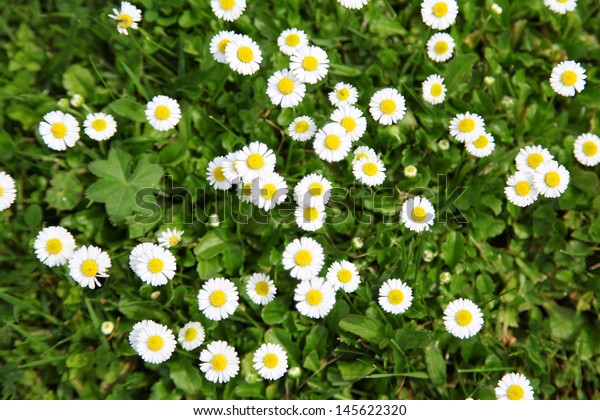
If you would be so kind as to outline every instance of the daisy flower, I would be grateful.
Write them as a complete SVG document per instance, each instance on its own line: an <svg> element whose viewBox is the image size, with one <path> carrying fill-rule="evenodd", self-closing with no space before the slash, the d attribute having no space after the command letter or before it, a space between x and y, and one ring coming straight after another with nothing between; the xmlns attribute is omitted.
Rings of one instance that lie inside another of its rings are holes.
<svg viewBox="0 0 600 420"><path fill-rule="evenodd" d="M503 376L498 383L498 385L495 389L496 398L499 400L534 400L534 392L529 380L523 375L519 373L508 373Z"/></svg>
<svg viewBox="0 0 600 420"><path fill-rule="evenodd" d="M342 82L338 82L335 86L333 91L329 93L328 97L333 106L338 107L345 105L354 105L358 100L358 93L357 89L353 86L349 84Z"/></svg>
<svg viewBox="0 0 600 420"><path fill-rule="evenodd" d="M206 379L214 383L225 383L238 374L240 362L234 347L230 346L224 341L215 341L207 345L207 348L202 351L200 355L200 368L205 374Z"/></svg>
<svg viewBox="0 0 600 420"><path fill-rule="evenodd" d="M371 98L369 105L371 114L375 121L376 121L383 125L391 125L404 118L406 110L405 101L404 97L394 88L385 88L375 93Z"/></svg>
<svg viewBox="0 0 600 420"><path fill-rule="evenodd" d="M358 181L368 186L374 186L381 185L385 180L385 173L386 169L382 161L379 159L372 160L368 158L362 158L354 161L352 164L352 171L357 181Z"/></svg>
<svg viewBox="0 0 600 420"><path fill-rule="evenodd" d="M271 302L275 297L277 290L275 285L268 275L260 273L254 273L249 279L246 286L246 291L253 303L260 305L265 305Z"/></svg>
<svg viewBox="0 0 600 420"><path fill-rule="evenodd" d="M296 288L294 294L294 300L297 302L296 307L301 314L311 318L323 318L329 313L335 304L335 291L332 285L320 277L313 277L309 279L301 281Z"/></svg>
<svg viewBox="0 0 600 420"><path fill-rule="evenodd" d="M433 224L435 216L435 211L431 203L426 198L417 196L409 199L404 202L402 208L401 219L404 225L410 230L417 232L428 231Z"/></svg>
<svg viewBox="0 0 600 420"><path fill-rule="evenodd" d="M290 69L300 81L308 84L312 84L316 83L322 79L327 75L329 66L329 60L325 51L319 47L315 46L305 46L300 48L291 56Z"/></svg>
<svg viewBox="0 0 600 420"><path fill-rule="evenodd" d="M342 6L349 9L361 9L367 4L369 0L338 0L338 3Z"/></svg>
<svg viewBox="0 0 600 420"><path fill-rule="evenodd" d="M367 122L361 110L353 106L341 106L334 111L331 115L331 120L341 125L352 142L359 140L362 137L366 130Z"/></svg>
<svg viewBox="0 0 600 420"><path fill-rule="evenodd" d="M391 279L383 283L379 290L379 303L383 309L387 312L395 315L403 313L411 306L413 298L412 289L405 283L398 279Z"/></svg>
<svg viewBox="0 0 600 420"><path fill-rule="evenodd" d="M225 21L234 21L240 17L244 11L246 7L246 0L211 0L211 7L216 16L221 19Z"/></svg>
<svg viewBox="0 0 600 420"><path fill-rule="evenodd" d="M100 287L101 285L97 277L108 278L107 270L111 267L111 260L107 253L103 251L99 248L94 246L83 246L74 252L68 262L69 272L72 278L83 287L88 287L94 290L96 286Z"/></svg>
<svg viewBox="0 0 600 420"><path fill-rule="evenodd" d="M550 83L553 90L557 93L563 96L573 96L578 92L583 91L586 83L585 79L587 78L585 70L580 64L574 61L563 61L553 68L550 79Z"/></svg>
<svg viewBox="0 0 600 420"><path fill-rule="evenodd" d="M128 339L134 349L141 357L144 361L153 364L159 364L164 362L170 358L175 349L176 345L175 337L172 331L165 326L152 321L147 320L136 323Z"/></svg>
<svg viewBox="0 0 600 420"><path fill-rule="evenodd" d="M275 380L281 378L286 373L288 366L288 361L286 352L279 344L265 343L258 348L254 354L253 359L253 368L258 371L259 375L265 379L270 380Z"/></svg>
<svg viewBox="0 0 600 420"><path fill-rule="evenodd" d="M161 94L153 98L147 105L145 112L146 118L153 128L159 131L165 131L174 128L178 123L181 117L181 113L179 105L177 101Z"/></svg>
<svg viewBox="0 0 600 420"><path fill-rule="evenodd" d="M518 171L524 171L532 173L543 163L555 160L548 150L538 145L534 146L527 146L521 149L515 159L516 167Z"/></svg>
<svg viewBox="0 0 600 420"><path fill-rule="evenodd" d="M577 137L574 144L574 156L580 163L586 166L596 166L600 161L600 139L598 136L591 133L585 133Z"/></svg>
<svg viewBox="0 0 600 420"><path fill-rule="evenodd" d="M293 120L290 124L288 128L288 133L293 140L303 142L307 141L313 138L317 130L317 127L313 119L307 116L299 116Z"/></svg>
<svg viewBox="0 0 600 420"><path fill-rule="evenodd" d="M252 75L258 70L262 61L262 55L258 44L246 35L235 35L230 39L225 48L226 59L231 69L242 75Z"/></svg>
<svg viewBox="0 0 600 420"><path fill-rule="evenodd" d="M14 202L16 198L16 193L17 193L14 180L10 175L3 171L0 171L0 211L3 211L10 207Z"/></svg>
<svg viewBox="0 0 600 420"><path fill-rule="evenodd" d="M43 116L44 121L40 122L38 129L43 141L50 149L58 151L63 151L70 147L73 147L80 137L80 128L78 122L72 115L63 113L62 111L52 111Z"/></svg>
<svg viewBox="0 0 600 420"><path fill-rule="evenodd" d="M204 341L205 337L205 331L201 323L197 322L187 322L180 330L178 336L178 341L184 349L190 351L195 349L201 346Z"/></svg>
<svg viewBox="0 0 600 420"><path fill-rule="evenodd" d="M525 171L519 171L508 178L507 185L504 190L507 198L514 205L521 207L525 207L530 205L537 200L539 194L533 183L532 173Z"/></svg>
<svg viewBox="0 0 600 420"><path fill-rule="evenodd" d="M113 322L109 321L103 321L101 325L101 332L105 335L110 335L113 331L115 326Z"/></svg>
<svg viewBox="0 0 600 420"><path fill-rule="evenodd" d="M107 15L111 18L118 21L117 28L118 32L124 35L128 35L128 29L138 29L138 24L142 19L142 11L127 1L121 2L121 3L120 10L115 8L112 9L112 14Z"/></svg>
<svg viewBox="0 0 600 420"><path fill-rule="evenodd" d="M199 292L198 297L199 308L207 318L216 321L222 320L227 318L234 313L238 306L238 298L239 296L237 288L234 283L227 279L223 278L214 278L206 281Z"/></svg>
<svg viewBox="0 0 600 420"><path fill-rule="evenodd" d="M218 190L227 190L231 188L232 184L226 177L224 173L223 163L227 160L225 157L220 156L213 159L209 164L206 171L207 179L212 187Z"/></svg>
<svg viewBox="0 0 600 420"><path fill-rule="evenodd" d="M451 120L449 128L450 134L459 142L473 141L477 140L480 136L485 134L485 124L481 116L477 114L467 112L463 114L457 114L456 117Z"/></svg>
<svg viewBox="0 0 600 420"><path fill-rule="evenodd" d="M40 261L49 267L60 266L65 264L72 256L76 245L75 240L70 232L61 226L53 226L45 228L39 232L34 243L34 248L36 256Z"/></svg>
<svg viewBox="0 0 600 420"><path fill-rule="evenodd" d="M416 176L418 172L416 167L414 165L410 165L404 168L404 176L410 178L412 178Z"/></svg>
<svg viewBox="0 0 600 420"><path fill-rule="evenodd" d="M366 158L372 161L374 160L378 160L379 159L376 152L371 148L367 146L358 146L354 151L354 157L353 161L355 161L359 160L363 158Z"/></svg>
<svg viewBox="0 0 600 420"><path fill-rule="evenodd" d="M221 164L223 174L226 180L232 184L238 184L241 177L237 169L237 152L232 152L227 154Z"/></svg>
<svg viewBox="0 0 600 420"><path fill-rule="evenodd" d="M309 280L319 275L324 263L324 254L322 246L318 242L311 238L303 237L299 239L295 239L287 245L284 251L282 261L284 268L290 272L290 276L299 280Z"/></svg>
<svg viewBox="0 0 600 420"><path fill-rule="evenodd" d="M446 87L444 84L444 78L436 74L432 74L423 83L422 88L422 92L424 100L430 104L435 105L443 103L445 99L446 93Z"/></svg>
<svg viewBox="0 0 600 420"><path fill-rule="evenodd" d="M556 13L562 14L566 14L567 12L571 12L575 10L577 5L577 0L544 0L544 4L552 11Z"/></svg>
<svg viewBox="0 0 600 420"><path fill-rule="evenodd" d="M327 269L326 280L333 287L335 291L341 289L348 293L354 292L362 281L355 265L348 261L344 260L335 262Z"/></svg>
<svg viewBox="0 0 600 420"><path fill-rule="evenodd" d="M547 198L558 198L567 189L570 179L570 175L568 171L564 166L560 165L555 161L549 161L543 163L538 166L533 174L533 183L536 190L542 195Z"/></svg>
<svg viewBox="0 0 600 420"><path fill-rule="evenodd" d="M448 140L443 139L438 142L438 144L439 148L444 151L448 150L450 148L450 144Z"/></svg>
<svg viewBox="0 0 600 420"><path fill-rule="evenodd" d="M278 174L273 172L261 176L258 178L258 182L253 184L253 189L251 197L254 204L260 208L266 210L270 210L283 202L287 196L288 191L287 184L283 178Z"/></svg>
<svg viewBox="0 0 600 420"><path fill-rule="evenodd" d="M135 274L144 282L153 286L159 286L167 284L175 275L177 268L176 260L172 253L167 249L155 244L147 243L140 243L131 252L129 261L130 265Z"/></svg>
<svg viewBox="0 0 600 420"><path fill-rule="evenodd" d="M297 106L303 100L306 90L305 84L299 81L291 71L287 69L283 69L275 72L267 81L267 94L274 105L279 105L283 108L289 108Z"/></svg>
<svg viewBox="0 0 600 420"><path fill-rule="evenodd" d="M270 149L263 143L256 141L245 147L236 154L236 169L245 182L250 181L262 175L264 175L274 172L276 161L276 157L272 150Z"/></svg>
<svg viewBox="0 0 600 420"><path fill-rule="evenodd" d="M210 42L210 52L217 63L227 64L227 61L225 53L226 47L233 37L237 35L234 31L226 31L224 30L219 32L213 36Z"/></svg>
<svg viewBox="0 0 600 420"><path fill-rule="evenodd" d="M159 234L158 241L159 245L165 248L169 248L178 244L179 244L184 233L184 231L182 230L168 228Z"/></svg>
<svg viewBox="0 0 600 420"><path fill-rule="evenodd" d="M322 159L328 162L338 162L344 159L348 154L350 150L352 142L347 135L345 130L339 123L329 123L317 132L314 139L313 146L318 156Z"/></svg>
<svg viewBox="0 0 600 420"><path fill-rule="evenodd" d="M110 139L116 132L117 128L117 124L114 118L110 115L102 113L89 113L83 123L85 134L92 139L98 141L104 141Z"/></svg>
<svg viewBox="0 0 600 420"><path fill-rule="evenodd" d="M319 229L324 225L326 217L325 208L322 203L317 202L306 207L298 206L295 211L295 220L298 227L306 231L314 232Z"/></svg>
<svg viewBox="0 0 600 420"><path fill-rule="evenodd" d="M253 203L252 196L253 184L258 182L258 177L252 181L246 182L242 182L238 183L238 196L240 200L248 203ZM259 188L256 185L255 189Z"/></svg>
<svg viewBox="0 0 600 420"><path fill-rule="evenodd" d="M297 184L294 189L294 198L297 204L302 207L306 207L315 204L327 204L330 198L330 194L332 187L332 183L321 174L312 173L303 177Z"/></svg>
<svg viewBox="0 0 600 420"><path fill-rule="evenodd" d="M447 331L457 337L463 339L471 337L479 332L484 322L482 314L478 306L468 299L459 298L448 305L444 311L444 324Z"/></svg>
<svg viewBox="0 0 600 420"><path fill-rule="evenodd" d="M465 142L466 150L472 155L479 158L485 157L490 155L493 151L495 147L494 139L492 135L488 133L484 133L479 136L476 140L467 141Z"/></svg>
<svg viewBox="0 0 600 420"><path fill-rule="evenodd" d="M308 38L305 32L296 28L292 28L283 31L279 36L277 40L278 47L283 54L290 56L297 52L300 48L308 46Z"/></svg>
<svg viewBox="0 0 600 420"><path fill-rule="evenodd" d="M451 35L444 33L436 33L428 40L427 45L427 53L430 59L436 62L444 62L448 60L452 57L455 45L455 43Z"/></svg>
<svg viewBox="0 0 600 420"><path fill-rule="evenodd" d="M437 30L444 30L454 24L458 13L458 6L455 0L424 0L421 5L421 13L423 21L427 26Z"/></svg>

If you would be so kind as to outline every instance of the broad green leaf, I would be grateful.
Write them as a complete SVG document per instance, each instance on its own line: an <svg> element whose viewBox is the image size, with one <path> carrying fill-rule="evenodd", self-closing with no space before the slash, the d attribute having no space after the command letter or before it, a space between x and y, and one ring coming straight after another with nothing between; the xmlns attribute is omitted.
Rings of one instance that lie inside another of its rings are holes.
<svg viewBox="0 0 600 420"><path fill-rule="evenodd" d="M340 328L356 335L367 341L377 344L384 338L384 328L382 322L360 315L349 315L349 316L341 320L339 324Z"/></svg>
<svg viewBox="0 0 600 420"><path fill-rule="evenodd" d="M145 122L146 118L144 110L145 110L144 106L130 99L125 98L121 98L109 104L109 109L113 111L117 115L124 117L137 122Z"/></svg>
<svg viewBox="0 0 600 420"><path fill-rule="evenodd" d="M273 325L280 324L283 320L284 316L288 311L287 305L287 301L281 298L278 298L268 304L263 308L261 312L261 316L264 322L268 325Z"/></svg>
<svg viewBox="0 0 600 420"><path fill-rule="evenodd" d="M448 91L452 92L459 83L470 80L473 66L479 59L477 55L473 53L460 55L460 59L450 61L447 68L445 80Z"/></svg>
<svg viewBox="0 0 600 420"><path fill-rule="evenodd" d="M45 200L49 205L49 207L59 210L71 210L79 203L83 191L83 187L80 181L77 177L74 172L58 172L55 174L50 182L51 186L46 192Z"/></svg>
<svg viewBox="0 0 600 420"><path fill-rule="evenodd" d="M430 343L425 349L425 359L429 376L431 381L433 385L441 385L446 383L447 379L446 364L441 351L439 347L439 342L436 341L435 343Z"/></svg>
<svg viewBox="0 0 600 420"><path fill-rule="evenodd" d="M68 94L71 95L78 94L82 96L87 100L89 100L93 98L95 87L95 80L90 70L78 64L72 64L63 74L63 85Z"/></svg>
<svg viewBox="0 0 600 420"><path fill-rule="evenodd" d="M459 262L463 259L464 253L464 245L465 241L464 236L459 231L453 231L448 234L445 241L442 245L442 252L441 254L443 259L449 267L453 268Z"/></svg>
<svg viewBox="0 0 600 420"><path fill-rule="evenodd" d="M337 365L339 369L343 380L348 381L355 381L361 379L365 377L375 370L375 367L371 364L365 361L358 360L350 362L346 361L338 361Z"/></svg>
<svg viewBox="0 0 600 420"><path fill-rule="evenodd" d="M550 321L551 334L555 338L564 342L573 342L581 332L582 320L578 313L574 310L566 307L560 306L553 302L547 302L544 306L548 312Z"/></svg>
<svg viewBox="0 0 600 420"><path fill-rule="evenodd" d="M169 376L177 388L183 391L186 395L191 396L200 394L202 390L204 380L203 379L200 371L197 366L187 359L175 358L169 365Z"/></svg>

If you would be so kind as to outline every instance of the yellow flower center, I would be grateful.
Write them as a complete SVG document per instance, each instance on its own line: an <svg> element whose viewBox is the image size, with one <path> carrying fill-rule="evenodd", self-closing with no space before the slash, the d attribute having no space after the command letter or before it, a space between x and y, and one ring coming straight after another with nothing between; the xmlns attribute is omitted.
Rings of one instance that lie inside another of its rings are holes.
<svg viewBox="0 0 600 420"><path fill-rule="evenodd" d="M188 328L185 333L184 336L185 341L192 341L196 338L198 334L196 329L194 328Z"/></svg>
<svg viewBox="0 0 600 420"><path fill-rule="evenodd" d="M81 271L84 276L89 277L93 277L97 275L99 269L98 265L95 260L88 259L83 262L81 266Z"/></svg>
<svg viewBox="0 0 600 420"><path fill-rule="evenodd" d="M46 249L49 254L54 255L58 254L62 251L63 246L62 242L58 239L57 238L53 238L49 240L48 240L46 244ZM2 191L0 191L0 196L2 195L1 193ZM0 189L1 190L1 186Z"/></svg>
<svg viewBox="0 0 600 420"><path fill-rule="evenodd" d="M225 181L224 171L223 170L222 166L219 166L214 169L213 175L216 181L221 182Z"/></svg>
<svg viewBox="0 0 600 420"><path fill-rule="evenodd" d="M266 367L270 369L272 369L278 366L278 357L273 353L269 353L264 356L263 362Z"/></svg>
<svg viewBox="0 0 600 420"><path fill-rule="evenodd" d="M388 299L389 303L393 305L397 305L403 302L404 298L404 294L400 290L396 289L392 290L388 293Z"/></svg>
<svg viewBox="0 0 600 420"><path fill-rule="evenodd" d="M524 390L520 385L514 384L508 388L507 392L507 396L509 400L522 400L525 394Z"/></svg>
<svg viewBox="0 0 600 420"><path fill-rule="evenodd" d="M282 94L287 95L291 94L294 90L294 84L292 80L292 79L285 77L287 78L283 78L279 81L278 86L279 90Z"/></svg>
<svg viewBox="0 0 600 420"><path fill-rule="evenodd" d="M595 142L591 141L590 141L583 143L583 147L582 149L584 154L589 157L594 156L597 154L598 148Z"/></svg>
<svg viewBox="0 0 600 420"><path fill-rule="evenodd" d="M249 63L253 60L254 56L254 54L251 48L247 46L243 46L239 48L237 52L237 56L240 61L244 63Z"/></svg>
<svg viewBox="0 0 600 420"><path fill-rule="evenodd" d="M119 27L123 29L127 29L131 26L133 21L132 17L128 14L123 14L119 15L117 20L119 21L118 26Z"/></svg>
<svg viewBox="0 0 600 420"><path fill-rule="evenodd" d="M349 97L350 93L349 89L345 87L343 87L343 88L337 91L337 98L342 101L347 99Z"/></svg>
<svg viewBox="0 0 600 420"><path fill-rule="evenodd" d="M309 291L306 295L306 300L309 305L314 306L315 306L321 303L323 299L323 295L321 291L316 289L314 289Z"/></svg>
<svg viewBox="0 0 600 420"><path fill-rule="evenodd" d="M476 148L481 149L485 148L488 144L489 142L488 138L484 135L482 135L473 143Z"/></svg>
<svg viewBox="0 0 600 420"><path fill-rule="evenodd" d="M293 33L291 34L290 34L286 37L285 42L288 46L293 47L297 46L300 42L301 40L299 36L297 34Z"/></svg>
<svg viewBox="0 0 600 420"><path fill-rule="evenodd" d="M224 370L227 366L227 361L226 357L221 354L218 354L213 357L211 364L214 370L219 371L219 372Z"/></svg>
<svg viewBox="0 0 600 420"><path fill-rule="evenodd" d="M466 133L472 132L475 127L475 122L473 119L469 118L463 118L458 124L458 128L461 132Z"/></svg>
<svg viewBox="0 0 600 420"><path fill-rule="evenodd" d="M242 190L242 194L246 196L250 196L251 195L252 187L252 183L250 182L246 183L245 183Z"/></svg>
<svg viewBox="0 0 600 420"><path fill-rule="evenodd" d="M368 162L363 165L363 172L368 176L375 176L379 171L379 170L376 164L372 162Z"/></svg>
<svg viewBox="0 0 600 420"><path fill-rule="evenodd" d="M165 105L160 105L156 107L155 112L155 117L159 120L163 121L169 118L169 117L171 113L170 109Z"/></svg>
<svg viewBox="0 0 600 420"><path fill-rule="evenodd" d="M433 9L433 13L436 17L440 18L444 16L448 13L448 7L446 3L444 2L439 2L434 5Z"/></svg>
<svg viewBox="0 0 600 420"><path fill-rule="evenodd" d="M574 71L570 70L568 70L563 73L561 78L564 85L569 86L573 86L577 81L577 75Z"/></svg>
<svg viewBox="0 0 600 420"><path fill-rule="evenodd" d="M303 213L304 217L304 219L310 222L314 221L318 218L319 212L315 207L309 207L305 208Z"/></svg>
<svg viewBox="0 0 600 420"><path fill-rule="evenodd" d="M338 280L342 283L347 283L351 281L352 277L352 273L350 270L346 269L341 269L340 271L339 269L337 276Z"/></svg>
<svg viewBox="0 0 600 420"><path fill-rule="evenodd" d="M527 164L533 169L537 168L544 160L543 156L541 154L537 153L531 153L527 159Z"/></svg>
<svg viewBox="0 0 600 420"><path fill-rule="evenodd" d="M352 132L356 127L356 121L351 117L344 117L340 122L340 123L344 129L348 132Z"/></svg>
<svg viewBox="0 0 600 420"><path fill-rule="evenodd" d="M385 99L381 102L380 106L380 110L385 114L391 114L395 111L397 106L395 101L391 99Z"/></svg>
<svg viewBox="0 0 600 420"><path fill-rule="evenodd" d="M158 351L162 349L164 345L164 341L163 338L157 335L153 335L148 338L147 345L150 350L154 351Z"/></svg>
<svg viewBox="0 0 600 420"><path fill-rule="evenodd" d="M232 9L235 5L235 0L222 0L220 1L221 7L222 9L227 10L227 11Z"/></svg>
<svg viewBox="0 0 600 420"><path fill-rule="evenodd" d="M557 172L551 171L552 172L548 172L545 176L545 181L548 186L553 188L554 187L558 186L560 183L560 176Z"/></svg>
<svg viewBox="0 0 600 420"><path fill-rule="evenodd" d="M435 44L434 49L434 50L438 55L442 55L445 53L449 50L449 46L447 42L445 41L439 41Z"/></svg>
<svg viewBox="0 0 600 420"><path fill-rule="evenodd" d="M172 247L173 246L179 243L181 239L180 237L176 236L171 236L169 239L169 243Z"/></svg>
<svg viewBox="0 0 600 420"><path fill-rule="evenodd" d="M248 156L247 160L247 164L249 168L253 170L257 170L263 167L264 163L264 159L262 155L258 153L253 153Z"/></svg>
<svg viewBox="0 0 600 420"><path fill-rule="evenodd" d="M4 189L1 185L0 187L0 199L3 195L4 193Z"/></svg>
<svg viewBox="0 0 600 420"><path fill-rule="evenodd" d="M368 154L364 153L360 153L356 155L355 159L358 160L362 159L363 158L368 158Z"/></svg>
<svg viewBox="0 0 600 420"><path fill-rule="evenodd" d="M310 185L308 190L311 195L314 196L319 196L323 195L324 191L324 188L321 183L317 182L315 182Z"/></svg>
<svg viewBox="0 0 600 420"><path fill-rule="evenodd" d="M455 317L456 321L459 325L464 327L469 325L472 321L472 313L467 310L463 309L459 311L458 312Z"/></svg>
<svg viewBox="0 0 600 420"><path fill-rule="evenodd" d="M107 127L107 122L103 119L97 119L93 121L91 125L94 130L99 132L104 131Z"/></svg>
<svg viewBox="0 0 600 420"><path fill-rule="evenodd" d="M299 133L304 133L308 131L309 127L309 123L306 121L300 121L296 123L295 127L295 131Z"/></svg>
<svg viewBox="0 0 600 420"><path fill-rule="evenodd" d="M316 58L313 56L308 56L303 59L302 64L303 69L307 71L312 71L316 70L318 66L318 62Z"/></svg>
<svg viewBox="0 0 600 420"><path fill-rule="evenodd" d="M325 141L325 145L328 149L332 150L336 150L340 147L341 141L340 137L336 135L332 134L331 134L326 137Z"/></svg>
<svg viewBox="0 0 600 420"><path fill-rule="evenodd" d="M217 290L212 292L209 299L210 299L211 305L218 308L223 306L226 302L226 295L224 291L220 290Z"/></svg>
<svg viewBox="0 0 600 420"><path fill-rule="evenodd" d="M516 193L520 196L526 196L530 193L531 187L528 181L520 181L516 183L515 188Z"/></svg>
<svg viewBox="0 0 600 420"><path fill-rule="evenodd" d="M277 191L277 187L273 184L266 184L263 188L262 193L263 197L267 200L272 200L275 195Z"/></svg>
<svg viewBox="0 0 600 420"><path fill-rule="evenodd" d="M265 281L260 281L256 283L255 287L255 291L259 296L263 296L263 297L268 295L270 289L268 283Z"/></svg>
<svg viewBox="0 0 600 420"><path fill-rule="evenodd" d="M164 263L161 259L157 258L152 258L148 263L148 269L151 273L155 274L160 272L162 271L164 267Z"/></svg>
<svg viewBox="0 0 600 420"><path fill-rule="evenodd" d="M67 133L67 128L65 124L58 122L51 125L51 133L52 133L54 137L61 139L65 137Z"/></svg>
<svg viewBox="0 0 600 420"><path fill-rule="evenodd" d="M296 253L296 254L294 258L297 265L303 267L308 266L312 261L312 255L309 251L305 250L301 250Z"/></svg>
<svg viewBox="0 0 600 420"><path fill-rule="evenodd" d="M443 94L443 86L439 83L434 83L431 87L430 92L432 96L437 97Z"/></svg>
<svg viewBox="0 0 600 420"><path fill-rule="evenodd" d="M218 47L219 51L224 54L227 44L231 41L228 39L223 39L219 42Z"/></svg>
<svg viewBox="0 0 600 420"><path fill-rule="evenodd" d="M415 221L419 222L423 222L426 218L427 214L426 210L422 207L418 206L413 209L412 213L412 217Z"/></svg>

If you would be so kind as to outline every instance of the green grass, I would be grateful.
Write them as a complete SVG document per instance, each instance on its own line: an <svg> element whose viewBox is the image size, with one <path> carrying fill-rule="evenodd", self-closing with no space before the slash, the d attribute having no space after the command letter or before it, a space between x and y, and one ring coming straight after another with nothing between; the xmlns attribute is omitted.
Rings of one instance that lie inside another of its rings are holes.
<svg viewBox="0 0 600 420"><path fill-rule="evenodd" d="M573 140L584 131L599 134L599 47L600 7L596 0L579 0L576 12L563 16L550 13L541 0L497 1L505 11L499 16L490 12L491 1L461 1L458 22L448 30L457 42L454 58L438 65L427 58L424 45L433 32L422 23L418 1L373 0L361 11L346 11L334 1L249 1L245 13L234 24L217 20L206 0L136 1L144 14L140 30L121 37L108 14L118 3L76 0L7 2L0 10L0 60L0 169L15 177L19 194L16 204L0 214L0 373L3 399L260 398L489 399L503 373L518 371L528 376L539 399L600 399L599 257L600 211L598 168L583 167L573 157ZM308 172L322 171L337 187L336 203L327 211L330 223L312 236L324 245L327 264L345 258L357 264L364 282L354 294L338 293L338 302L326 319L315 321L299 315L291 300L296 283L281 266L281 256L286 243L304 234L296 227L288 205L250 223L235 222L251 211L231 194L212 191L204 174L209 161L259 138L277 153L277 168L291 187ZM351 83L360 91L359 107L368 114L368 100L377 89L396 86L407 99L408 112L402 123L385 128L368 117L368 131L360 142L380 152L389 172L382 189L355 186L349 162L326 164L315 155L310 144L293 144L283 132L295 115L311 115L321 127L333 110L326 95L339 80ZM143 363L126 341L133 323L150 318L176 331L189 320L200 320L206 327L208 341L224 339L236 348L243 362L240 374L225 386L206 381L198 368L198 353L177 349L170 360L158 366ZM288 65L288 58L277 51L276 36L290 26L306 30L311 42L325 49L332 63L327 79L309 87L304 101L294 111L272 106L265 93L268 76ZM68 228L81 245L98 245L112 256L110 276L99 290L81 289L63 268L49 269L36 260L32 244L39 229L57 224ZM507 203L503 190L519 148L531 144L542 144L571 172L571 184L559 199L541 199L524 210ZM104 145L83 138L67 152L52 152L41 140L36 128L43 116L76 93L85 97L84 107L63 107L81 122L89 110L111 112L118 120L118 134ZM256 271L269 272L279 289L278 300L261 310L241 292L241 305L232 317L216 324L203 317L195 300L203 280L220 276L232 279L242 291L246 277ZM170 223L185 228L184 242L174 250L179 268L174 280L159 289L144 285L128 268L129 250ZM242 78L212 59L208 49L209 38L223 28L250 35L260 46L264 57L259 73ZM497 141L492 156L475 160L454 140L448 152L440 149L437 141L448 138L448 124L457 112L478 112ZM446 333L441 318L447 303L459 297L469 298L481 307L485 318L484 330L469 340L459 340ZM250 365L253 351L265 341L282 343L301 374L270 383L260 381ZM399 208L406 194L426 192L446 221L417 236L399 224ZM557 97L547 82L553 66L567 57L583 64L589 76L585 90L572 98ZM161 134L145 123L144 104L157 93L178 99L184 115L176 129ZM376 302L378 288L388 278L401 278L414 289L415 299L409 311L399 317L386 314ZM130 190L143 184L159 188L160 219L137 217ZM444 76L449 90L446 102L436 108L421 100L420 83L433 72ZM114 154L128 161L125 178L115 180L115 193L98 187L86 195ZM170 199L181 187L193 192L193 202ZM116 331L106 338L99 329L105 319L116 323ZM131 176L134 166L154 168L149 178ZM417 178L405 178L402 169L410 164L419 168ZM206 224L210 214L218 214L222 223L217 229ZM432 262L422 261L423 249L436 254ZM459 200L443 198L463 186ZM450 282L439 282L441 272L452 273ZM363 248L352 247L353 237L362 239Z"/></svg>

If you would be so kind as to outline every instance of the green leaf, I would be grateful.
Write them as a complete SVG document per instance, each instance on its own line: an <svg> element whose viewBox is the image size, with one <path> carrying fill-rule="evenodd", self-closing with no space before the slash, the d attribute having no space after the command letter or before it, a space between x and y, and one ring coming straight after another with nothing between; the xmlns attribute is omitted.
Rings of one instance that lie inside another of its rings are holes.
<svg viewBox="0 0 600 420"><path fill-rule="evenodd" d="M425 349L425 359L427 367L427 371L429 375L431 381L433 385L441 385L446 383L447 377L446 368L446 364L441 351L439 347L439 342L435 342L428 345Z"/></svg>
<svg viewBox="0 0 600 420"><path fill-rule="evenodd" d="M196 395L201 393L203 384L203 379L198 368L192 364L192 362L186 359L176 359L169 364L169 376L177 388L183 391L187 395Z"/></svg>
<svg viewBox="0 0 600 420"><path fill-rule="evenodd" d="M356 335L369 342L377 344L384 338L384 328L382 322L360 315L349 315L349 316L341 320L339 324L340 328Z"/></svg>
<svg viewBox="0 0 600 420"><path fill-rule="evenodd" d="M409 349L424 348L431 340L431 333L427 331L423 330L405 330L403 329L396 332L394 340L397 345L404 350Z"/></svg>
<svg viewBox="0 0 600 420"><path fill-rule="evenodd" d="M49 207L59 210L72 210L80 201L83 190L83 186L77 177L74 172L57 172L50 182L51 186L46 192L45 200L49 205Z"/></svg>
<svg viewBox="0 0 600 420"><path fill-rule="evenodd" d="M264 322L268 325L274 325L279 324L283 321L284 315L288 312L287 301L281 298L278 298L273 301L265 306L261 312L261 316Z"/></svg>
<svg viewBox="0 0 600 420"><path fill-rule="evenodd" d="M573 342L581 332L582 320L579 314L573 309L560 306L552 302L547 302L544 306L549 315L551 333L553 337L564 342Z"/></svg>
<svg viewBox="0 0 600 420"><path fill-rule="evenodd" d="M465 241L464 237L461 233L456 231L452 231L447 237L445 242L441 246L442 251L441 255L443 259L449 267L453 268L457 263L461 261L464 255L464 245Z"/></svg>
<svg viewBox="0 0 600 420"><path fill-rule="evenodd" d="M194 254L198 257L205 259L213 258L220 254L224 252L228 247L227 241L219 236L215 231L209 231L208 233L198 240L198 243L194 249Z"/></svg>
<svg viewBox="0 0 600 420"><path fill-rule="evenodd" d="M26 226L30 228L34 228L38 226L42 223L43 217L43 212L41 207L37 204L32 204L27 207L23 214L23 219Z"/></svg>
<svg viewBox="0 0 600 420"><path fill-rule="evenodd" d="M471 79L472 69L474 65L478 60L478 56L474 53L462 54L459 60L451 60L447 68L445 80L448 91L455 91L458 84L466 80L467 81Z"/></svg>
<svg viewBox="0 0 600 420"><path fill-rule="evenodd" d="M338 361L337 365L339 369L343 380L348 381L355 381L363 378L368 375L375 370L374 366L364 361L355 361L351 362L345 361Z"/></svg>
<svg viewBox="0 0 600 420"><path fill-rule="evenodd" d="M76 354L71 356L67 358L66 362L66 366L69 368L74 368L76 369L85 367L88 363L88 358L86 354L85 354L79 353L81 354Z"/></svg>
<svg viewBox="0 0 600 420"><path fill-rule="evenodd" d="M90 70L78 64L73 64L63 74L63 78L62 82L65 89L69 95L79 94L88 100L93 97L95 88L95 80Z"/></svg>
<svg viewBox="0 0 600 420"><path fill-rule="evenodd" d="M145 112L144 106L130 99L123 98L117 100L113 102L108 106L111 111L118 115L129 119L138 122L145 122L146 120Z"/></svg>

